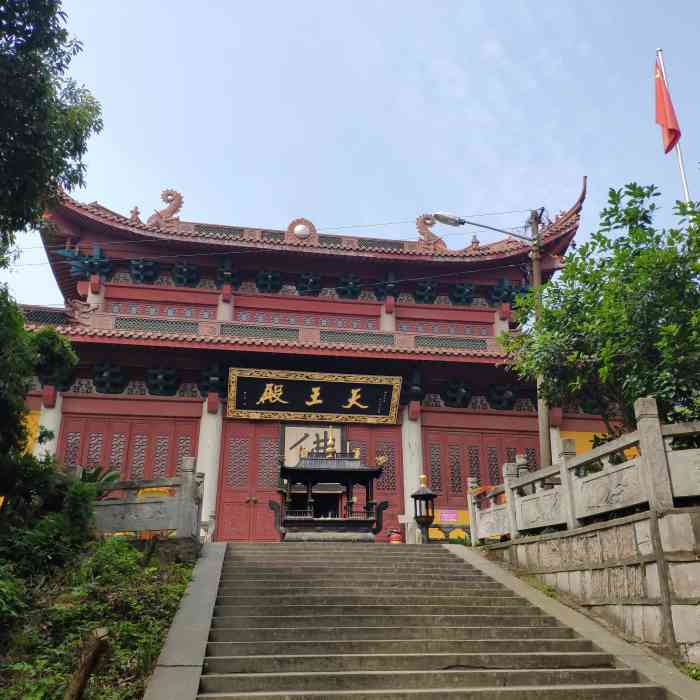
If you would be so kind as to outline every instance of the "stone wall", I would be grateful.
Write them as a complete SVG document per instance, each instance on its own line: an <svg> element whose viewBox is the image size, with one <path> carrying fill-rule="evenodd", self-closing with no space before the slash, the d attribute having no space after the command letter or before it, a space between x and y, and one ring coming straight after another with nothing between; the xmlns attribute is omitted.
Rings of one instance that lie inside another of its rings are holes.
<svg viewBox="0 0 700 700"><path fill-rule="evenodd" d="M523 573L533 574L545 584L571 597L575 603L604 618L629 637L656 646L659 650L688 663L700 663L700 508L675 508L658 514L652 511L552 534L523 538L510 542L486 547L489 556Z"/></svg>

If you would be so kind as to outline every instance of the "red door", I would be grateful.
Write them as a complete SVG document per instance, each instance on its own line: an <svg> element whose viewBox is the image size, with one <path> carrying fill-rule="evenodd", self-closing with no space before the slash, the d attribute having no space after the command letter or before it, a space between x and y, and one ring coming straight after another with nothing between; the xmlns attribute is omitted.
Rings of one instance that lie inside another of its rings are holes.
<svg viewBox="0 0 700 700"><path fill-rule="evenodd" d="M439 495L435 504L439 507L464 507L467 478L476 478L481 485L493 485L502 483L502 467L505 462L515 462L516 455L523 454L532 466L537 466L537 436L525 434L500 434L442 430L427 430L424 435L424 468L429 477L431 489Z"/></svg>
<svg viewBox="0 0 700 700"><path fill-rule="evenodd" d="M400 427L371 427L350 425L348 429L348 441L351 449L359 448L364 462L373 465L377 463L377 457L383 458L383 474L374 482L374 498L375 502L388 501L390 507L384 512L382 532L377 535L377 540L384 541L388 539L388 530L392 528L399 529L398 515L404 513L403 492L403 482ZM358 486L355 490L357 501L354 507L358 509L364 507L364 488Z"/></svg>
<svg viewBox="0 0 700 700"><path fill-rule="evenodd" d="M280 427L276 423L241 421L232 421L225 424L222 439L222 456L219 473L216 539L226 541L275 541L280 538L274 527L274 515L268 506L269 500L279 500L276 492L279 470L279 458L281 454Z"/></svg>

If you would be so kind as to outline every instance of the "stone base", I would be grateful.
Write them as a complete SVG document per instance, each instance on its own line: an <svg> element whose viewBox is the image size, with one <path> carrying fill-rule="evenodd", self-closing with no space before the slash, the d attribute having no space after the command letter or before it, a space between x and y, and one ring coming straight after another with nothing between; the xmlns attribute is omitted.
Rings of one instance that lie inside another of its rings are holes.
<svg viewBox="0 0 700 700"><path fill-rule="evenodd" d="M284 537L284 542L373 542L375 538L374 534L370 532L356 532L340 531L318 530L290 531L288 530Z"/></svg>

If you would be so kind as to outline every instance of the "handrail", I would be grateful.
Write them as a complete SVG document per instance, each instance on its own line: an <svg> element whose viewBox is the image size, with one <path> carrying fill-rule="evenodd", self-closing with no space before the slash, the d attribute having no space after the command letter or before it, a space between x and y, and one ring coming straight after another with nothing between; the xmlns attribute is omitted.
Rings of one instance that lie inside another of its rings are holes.
<svg viewBox="0 0 700 700"><path fill-rule="evenodd" d="M503 465L504 484L476 494L474 479L469 479L467 502L471 522L472 542L475 546L481 538L508 535L514 539L525 533L549 527L572 529L586 524L590 518L626 512L647 503L650 510L661 512L674 507L674 499L700 496L695 468L700 448L671 450L671 439L679 436L700 434L700 420L661 426L656 403L653 397L642 397L636 401L634 407L637 429L576 457L574 440L563 438L559 463L536 471L519 475L526 459L519 455L515 461ZM634 456L613 459L634 446ZM594 463L602 468L593 470L581 468Z"/></svg>
<svg viewBox="0 0 700 700"><path fill-rule="evenodd" d="M661 432L664 437L673 437L700 433L700 421L690 421L682 423L677 423L661 426Z"/></svg>
<svg viewBox="0 0 700 700"><path fill-rule="evenodd" d="M567 460L567 468L571 471L583 465L602 458L614 453L639 444L639 436L638 431L634 431L597 447L581 455L575 456Z"/></svg>
<svg viewBox="0 0 700 700"><path fill-rule="evenodd" d="M555 464L555 465L532 472L526 474L511 482L511 489L519 488L536 482L540 480L554 476L559 476L560 472L560 468L559 464Z"/></svg>

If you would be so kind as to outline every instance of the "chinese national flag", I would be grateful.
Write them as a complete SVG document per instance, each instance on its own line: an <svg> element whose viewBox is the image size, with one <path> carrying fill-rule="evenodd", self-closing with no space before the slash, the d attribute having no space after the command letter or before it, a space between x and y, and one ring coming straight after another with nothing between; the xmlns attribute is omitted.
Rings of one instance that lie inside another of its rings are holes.
<svg viewBox="0 0 700 700"><path fill-rule="evenodd" d="M664 150L666 154L672 150L680 139L681 133L669 92L661 69L660 63L657 56L655 72L656 119L656 123L661 127Z"/></svg>

